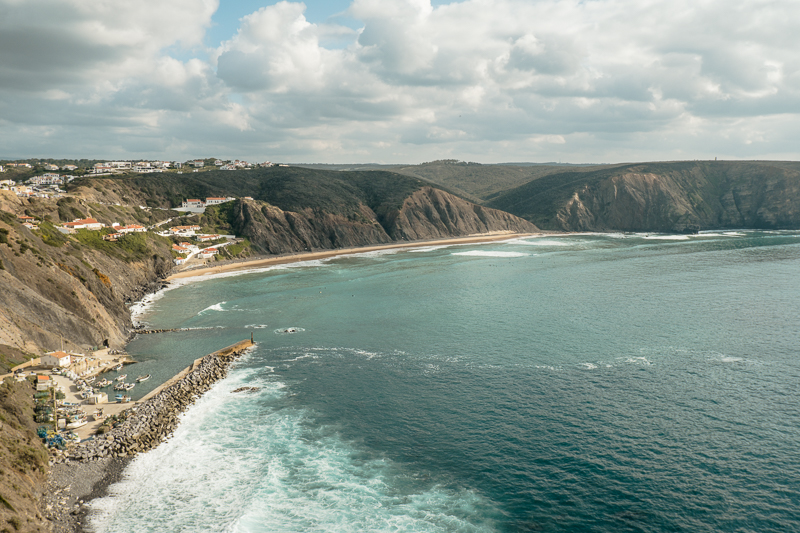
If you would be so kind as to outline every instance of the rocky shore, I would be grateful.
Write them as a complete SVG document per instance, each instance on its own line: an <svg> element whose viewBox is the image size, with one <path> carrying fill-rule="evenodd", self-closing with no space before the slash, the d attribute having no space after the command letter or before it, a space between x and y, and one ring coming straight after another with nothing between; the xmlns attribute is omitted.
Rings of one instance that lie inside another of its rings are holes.
<svg viewBox="0 0 800 533"><path fill-rule="evenodd" d="M48 516L57 532L68 532L81 531L88 510L85 503L94 498L104 496L107 486L119 480L126 464L133 456L153 449L170 436L177 426L179 415L215 383L226 376L231 363L255 343L249 339L208 355L196 361L178 379L174 379L152 393L141 402L131 408L132 414L121 424L107 433L58 454L52 459L48 494L45 499L44 511Z"/></svg>

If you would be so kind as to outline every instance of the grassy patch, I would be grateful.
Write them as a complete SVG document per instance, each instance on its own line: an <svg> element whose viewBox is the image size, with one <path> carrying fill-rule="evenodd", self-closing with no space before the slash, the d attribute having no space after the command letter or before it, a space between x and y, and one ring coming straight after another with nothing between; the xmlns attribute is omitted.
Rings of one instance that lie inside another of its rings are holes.
<svg viewBox="0 0 800 533"><path fill-rule="evenodd" d="M50 222L42 222L39 226L39 230L42 241L46 244L53 247L59 247L66 243L68 239L67 236L60 231Z"/></svg>
<svg viewBox="0 0 800 533"><path fill-rule="evenodd" d="M16 512L16 510L7 499L0 494L0 503L8 509L12 511L12 512Z"/></svg>

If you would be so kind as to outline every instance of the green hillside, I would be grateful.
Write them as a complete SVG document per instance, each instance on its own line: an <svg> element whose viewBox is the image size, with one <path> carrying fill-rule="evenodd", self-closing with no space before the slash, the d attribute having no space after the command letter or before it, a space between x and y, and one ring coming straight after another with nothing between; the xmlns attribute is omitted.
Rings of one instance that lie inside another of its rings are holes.
<svg viewBox="0 0 800 533"><path fill-rule="evenodd" d="M183 174L169 173L154 175L123 175L118 177L84 178L71 182L69 191L85 188L111 192L122 199L137 200L153 207L177 207L187 198L202 198L218 196L252 197L257 200L265 201L286 211L319 210L331 213L346 214L358 209L359 204L367 205L377 213L392 209L398 209L410 194L426 185L422 180L383 171L345 172L318 170L296 167L271 167L248 170L189 172Z"/></svg>

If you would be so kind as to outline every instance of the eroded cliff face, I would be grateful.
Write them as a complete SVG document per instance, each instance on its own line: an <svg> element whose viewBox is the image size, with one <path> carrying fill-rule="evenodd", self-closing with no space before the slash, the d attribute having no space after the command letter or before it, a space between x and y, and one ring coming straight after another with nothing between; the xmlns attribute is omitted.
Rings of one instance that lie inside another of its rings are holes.
<svg viewBox="0 0 800 533"><path fill-rule="evenodd" d="M480 206L435 188L424 187L407 198L399 211L390 216L385 224L389 235L396 240L417 240L436 239L499 231L534 232L539 229L530 222L505 212Z"/></svg>
<svg viewBox="0 0 800 533"><path fill-rule="evenodd" d="M58 222L58 206L41 201L32 204L6 197L3 202L4 209L0 218L0 337L0 367L7 367L20 362L26 353L35 356L47 351L63 348L83 352L88 347L101 345L106 339L112 347L121 348L125 343L132 326L128 303L142 296L147 288L166 276L173 266L169 246L150 237L145 248L136 256L113 257L91 246L62 237L61 241L43 238L43 233L25 228L15 218L25 210L35 210L38 215L46 213Z"/></svg>
<svg viewBox="0 0 800 533"><path fill-rule="evenodd" d="M239 235L245 235L255 247L269 254L281 254L319 249L348 248L390 242L390 238L377 221L374 214L368 207L362 205L360 213L349 218L328 213L305 210L301 212L284 211L274 206L251 200L239 200L234 208L234 218L233 225Z"/></svg>
<svg viewBox="0 0 800 533"><path fill-rule="evenodd" d="M532 232L538 230L533 224L510 214L476 205L434 188L425 187L410 195L400 207L379 218L367 205L361 204L358 211L346 216L310 210L298 212L284 211L272 205L250 200L239 200L234 208L234 227L238 234L247 236L253 245L271 255L322 249L348 248L401 241L437 239L497 231Z"/></svg>
<svg viewBox="0 0 800 533"><path fill-rule="evenodd" d="M800 229L800 164L789 162L715 162L682 162L630 164L579 173L573 172L549 175L507 192L492 201L492 205L537 222L545 228L572 231L595 231L612 230L635 231L683 231L690 228Z"/></svg>
<svg viewBox="0 0 800 533"><path fill-rule="evenodd" d="M666 229L672 230L699 223L700 218L683 189L669 176L660 176L650 173L627 173L607 179L593 186L585 186L576 191L556 215L561 228L570 231L587 231L604 229L654 231Z"/></svg>

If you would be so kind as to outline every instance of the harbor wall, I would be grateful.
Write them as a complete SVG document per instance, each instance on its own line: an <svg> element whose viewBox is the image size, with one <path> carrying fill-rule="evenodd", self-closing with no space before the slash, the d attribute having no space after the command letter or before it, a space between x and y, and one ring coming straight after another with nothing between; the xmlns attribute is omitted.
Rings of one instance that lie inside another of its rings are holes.
<svg viewBox="0 0 800 533"><path fill-rule="evenodd" d="M215 383L226 376L230 365L234 361L247 349L255 344L250 338L198 359L177 375L144 397L131 409L135 411L124 422L104 435L98 435L94 440L82 443L56 457L55 462L88 461L108 457L127 457L151 450L172 434L178 423L178 416Z"/></svg>

